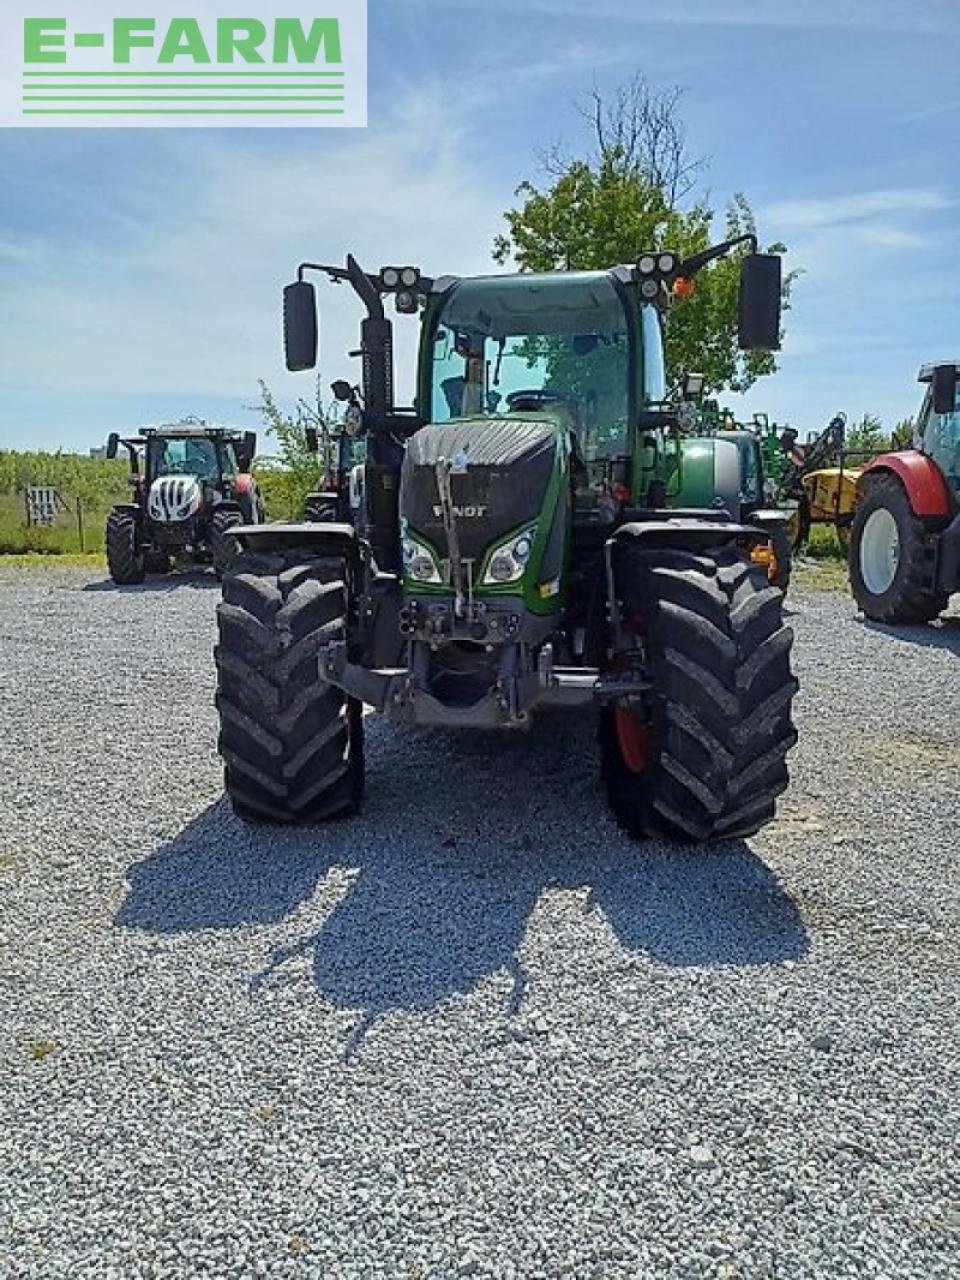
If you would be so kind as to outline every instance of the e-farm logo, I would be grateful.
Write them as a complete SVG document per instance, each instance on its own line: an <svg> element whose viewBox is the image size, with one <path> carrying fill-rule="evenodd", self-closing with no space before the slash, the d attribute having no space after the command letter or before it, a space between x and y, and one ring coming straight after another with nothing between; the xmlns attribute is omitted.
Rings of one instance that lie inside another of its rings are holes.
<svg viewBox="0 0 960 1280"><path fill-rule="evenodd" d="M14 13L0 20L4 28L0 51L0 126L320 127L366 125L366 0L254 0L245 12L229 0L148 0L128 9L123 0L13 0Z"/></svg>

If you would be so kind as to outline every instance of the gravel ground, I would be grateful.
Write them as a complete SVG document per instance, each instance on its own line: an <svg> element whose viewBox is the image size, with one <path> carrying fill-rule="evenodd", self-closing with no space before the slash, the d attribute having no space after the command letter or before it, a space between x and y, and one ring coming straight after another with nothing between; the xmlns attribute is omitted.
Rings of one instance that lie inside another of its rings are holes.
<svg viewBox="0 0 960 1280"><path fill-rule="evenodd" d="M628 844L606 816L596 786L590 726L546 719L531 734L488 737L402 733L368 719L369 796L361 818L305 834L244 829L221 800L212 699L213 582L187 577L118 593L82 570L0 571L0 1272L3 1276L664 1277L934 1277L955 1275L960 1237L957 907L960 621L895 635L859 622L847 597L799 590L791 599L798 642L800 744L780 819L757 838L703 851Z"/></svg>

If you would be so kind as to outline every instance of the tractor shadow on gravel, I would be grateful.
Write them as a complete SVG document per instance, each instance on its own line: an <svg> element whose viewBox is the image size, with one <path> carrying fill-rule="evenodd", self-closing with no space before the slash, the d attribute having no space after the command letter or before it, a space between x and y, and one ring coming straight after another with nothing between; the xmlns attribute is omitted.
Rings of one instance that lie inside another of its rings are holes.
<svg viewBox="0 0 960 1280"><path fill-rule="evenodd" d="M482 735L400 731L368 718L369 794L361 816L340 824L306 830L244 827L222 800L195 819L177 838L129 869L129 893L116 916L118 925L165 934L278 923L309 901L334 867L347 884L324 918L291 943L274 948L250 982L253 995L298 957L311 956L316 990L336 1006L361 1011L355 1042L377 1017L394 1010L425 1011L497 973L511 977L506 1011L517 1013L529 981L523 960L528 922L545 890L578 891L561 906L564 933L610 929L619 945L663 965L707 967L769 965L800 958L809 944L799 911L768 866L741 840L703 848L631 843L607 816L595 777L593 726L567 718L544 717L529 734Z"/></svg>
<svg viewBox="0 0 960 1280"><path fill-rule="evenodd" d="M890 626L868 620L858 616L855 621L868 630L880 635L926 648L941 649L960 657L960 616L951 614L931 624L905 625Z"/></svg>
<svg viewBox="0 0 960 1280"><path fill-rule="evenodd" d="M134 595L141 594L160 594L172 592L184 588L199 590L220 589L221 585L220 581L213 572L202 569L188 569L147 577L142 583L122 585L118 585L109 578L86 584L80 589L84 592L109 592Z"/></svg>

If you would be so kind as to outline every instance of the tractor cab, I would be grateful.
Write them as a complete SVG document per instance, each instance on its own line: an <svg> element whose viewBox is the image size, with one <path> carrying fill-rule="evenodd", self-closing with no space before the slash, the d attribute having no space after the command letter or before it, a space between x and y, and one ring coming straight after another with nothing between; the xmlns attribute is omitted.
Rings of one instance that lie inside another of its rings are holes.
<svg viewBox="0 0 960 1280"><path fill-rule="evenodd" d="M960 362L938 365L926 365L921 368L919 380L927 388L916 426L915 439L919 450L932 460L940 470L956 499L960 500Z"/></svg>

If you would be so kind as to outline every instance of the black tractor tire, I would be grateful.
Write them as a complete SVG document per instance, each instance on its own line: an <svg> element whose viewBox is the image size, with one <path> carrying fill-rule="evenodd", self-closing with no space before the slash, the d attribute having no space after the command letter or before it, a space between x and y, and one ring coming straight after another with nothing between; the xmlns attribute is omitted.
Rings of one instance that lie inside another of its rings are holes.
<svg viewBox="0 0 960 1280"><path fill-rule="evenodd" d="M310 557L309 551L270 555L244 551L223 579L223 598L218 608L219 643L214 651L218 678L216 702L220 717L219 749L225 763L225 788L236 813L247 821L306 825L348 816L359 810L364 782L362 705L318 676L319 646L345 638L347 621L347 589L342 561Z"/></svg>
<svg viewBox="0 0 960 1280"><path fill-rule="evenodd" d="M769 581L785 595L788 590L792 574L793 543L788 523L775 528L771 536L770 544L774 559L769 576Z"/></svg>
<svg viewBox="0 0 960 1280"><path fill-rule="evenodd" d="M791 719L793 697L798 687L789 662L794 633L782 623L783 593L769 582L766 569L733 550L721 549L706 555L677 551L633 551L621 570L629 580L620 592L628 611L629 625L643 636L647 669L653 688L645 715L626 708L603 708L600 719L601 768L610 807L622 827L635 838L690 842L738 838L753 834L774 817L776 799L789 783L785 756L798 738ZM643 735L640 755L628 749L631 733Z"/></svg>
<svg viewBox="0 0 960 1280"><path fill-rule="evenodd" d="M223 510L215 510L210 520L208 539L212 563L217 576L221 578L235 562L241 550L239 542L232 534L232 530L244 524L242 513L233 509Z"/></svg>
<svg viewBox="0 0 960 1280"><path fill-rule="evenodd" d="M851 588L857 604L867 618L886 624L924 623L935 619L946 607L949 597L947 593L933 590L925 583L925 540L929 529L914 513L903 485L895 475L885 475L871 482L857 505L851 530L849 560ZM881 568L877 563L878 550L882 549L885 528L895 537L897 548L893 555L897 567L889 584L881 590Z"/></svg>
<svg viewBox="0 0 960 1280"><path fill-rule="evenodd" d="M113 509L108 515L105 538L108 569L112 580L119 585L130 585L144 582L146 569L144 553L140 545L136 518L131 511Z"/></svg>

